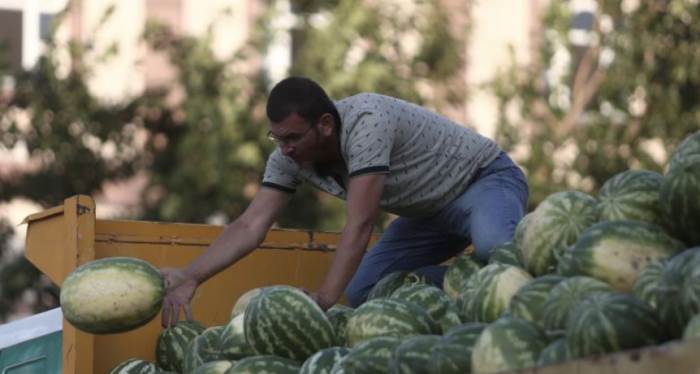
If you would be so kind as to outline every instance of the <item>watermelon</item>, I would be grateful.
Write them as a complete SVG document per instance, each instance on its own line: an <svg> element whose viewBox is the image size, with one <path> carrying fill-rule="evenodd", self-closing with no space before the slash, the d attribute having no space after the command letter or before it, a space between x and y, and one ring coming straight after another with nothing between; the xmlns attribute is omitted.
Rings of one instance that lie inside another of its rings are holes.
<svg viewBox="0 0 700 374"><path fill-rule="evenodd" d="M449 328L453 326L461 323L456 313L456 309L451 300L444 291L434 286L423 283L415 283L413 284L407 284L400 287L391 295L391 298L395 298L413 303L424 309L436 321L441 324L445 322L445 327Z"/></svg>
<svg viewBox="0 0 700 374"><path fill-rule="evenodd" d="M334 364L331 373L336 374L386 373L393 351L401 342L400 338L387 336L379 336L363 341L355 346L350 352Z"/></svg>
<svg viewBox="0 0 700 374"><path fill-rule="evenodd" d="M458 297L461 290L469 277L481 268L479 264L468 254L464 253L455 257L453 261L448 266L443 279L443 289L451 299L456 300Z"/></svg>
<svg viewBox="0 0 700 374"><path fill-rule="evenodd" d="M375 337L386 336L399 337L403 338L423 334L440 334L440 327L427 312L415 304L397 299L385 298L371 300L357 307L348 320L346 329L348 345L354 347L361 342Z"/></svg>
<svg viewBox="0 0 700 374"><path fill-rule="evenodd" d="M418 335L403 340L394 350L391 356L388 366L390 373L401 373L405 374L414 373L424 373L429 372L429 365L432 358L432 349L441 341L441 337L437 335Z"/></svg>
<svg viewBox="0 0 700 374"><path fill-rule="evenodd" d="M537 361L537 366L551 365L563 362L569 360L570 356L568 349L566 337L562 337L555 340L545 347L542 351Z"/></svg>
<svg viewBox="0 0 700 374"><path fill-rule="evenodd" d="M507 242L498 245L492 248L488 263L489 264L498 263L520 267L524 267L522 259L522 255L517 245L512 242Z"/></svg>
<svg viewBox="0 0 700 374"><path fill-rule="evenodd" d="M337 345L345 346L347 342L346 335L346 329L347 321L354 310L354 309L345 305L341 304L335 304L329 308L326 312L327 317L333 326L336 337Z"/></svg>
<svg viewBox="0 0 700 374"><path fill-rule="evenodd" d="M676 148L673 153L668 166L668 173L672 172L689 164L698 163L700 162L700 130L699 130L685 138Z"/></svg>
<svg viewBox="0 0 700 374"><path fill-rule="evenodd" d="M584 299L572 312L567 322L566 337L568 350L572 357L578 358L653 345L664 340L664 331L654 311L647 304L631 295L613 292L593 294Z"/></svg>
<svg viewBox="0 0 700 374"><path fill-rule="evenodd" d="M367 301L379 298L388 297L399 287L405 284L424 282L424 279L415 273L406 271L396 271L388 274L381 278L372 288L368 294Z"/></svg>
<svg viewBox="0 0 700 374"><path fill-rule="evenodd" d="M185 351L190 342L197 336L203 332L205 328L199 322L193 321L179 321L174 325L162 330L158 337L156 347L155 355L158 366L166 370L182 372Z"/></svg>
<svg viewBox="0 0 700 374"><path fill-rule="evenodd" d="M242 359L233 363L233 366L230 368L229 373L244 374L259 374L263 373L268 374L299 374L300 366L297 362L293 360L272 355L259 355Z"/></svg>
<svg viewBox="0 0 700 374"><path fill-rule="evenodd" d="M238 298L233 307L231 313L231 320L239 314L243 314L247 306L251 299L259 294L261 290L260 288L255 288L245 292Z"/></svg>
<svg viewBox="0 0 700 374"><path fill-rule="evenodd" d="M188 373L207 362L222 360L224 359L220 349L221 343L220 337L225 326L214 326L205 329L202 333L194 338L186 348L183 363L183 368L182 372Z"/></svg>
<svg viewBox="0 0 700 374"><path fill-rule="evenodd" d="M336 362L340 361L344 357L351 351L345 347L332 347L320 350L308 358L301 367L299 374L330 374L331 371Z"/></svg>
<svg viewBox="0 0 700 374"><path fill-rule="evenodd" d="M542 307L542 323L548 335L558 337L563 336L569 316L577 307L583 299L592 294L612 291L609 285L593 278L582 276L568 278L563 280L553 287L547 296Z"/></svg>
<svg viewBox="0 0 700 374"><path fill-rule="evenodd" d="M244 330L246 340L258 355L273 355L301 362L305 361L310 356L321 349L335 346L336 340L334 329L323 310L304 292L293 287L285 286L272 286L263 288L260 293L250 301L244 314Z"/></svg>
<svg viewBox="0 0 700 374"><path fill-rule="evenodd" d="M657 311L662 322L669 332L672 338L680 338L686 325L695 314L700 313L700 247L693 247L671 258L664 267L657 288Z"/></svg>
<svg viewBox="0 0 700 374"><path fill-rule="evenodd" d="M105 334L129 331L145 324L152 320L160 311L165 292L164 283L159 270L144 260L128 257L110 257L89 262L73 270L63 282L60 293L60 301L63 315L73 326L82 331L95 334Z"/></svg>
<svg viewBox="0 0 700 374"><path fill-rule="evenodd" d="M441 328L441 331L447 331L453 328L462 324L461 318L459 316L459 312L455 303L451 303L446 313L438 322Z"/></svg>
<svg viewBox="0 0 700 374"><path fill-rule="evenodd" d="M648 265L654 261L670 256L685 249L684 244L668 235L661 227L649 223L637 221L609 221L596 224L585 231L574 246L572 254L572 267L574 272L581 275L587 275L608 283L613 289L623 292L631 292L639 273Z"/></svg>
<svg viewBox="0 0 700 374"><path fill-rule="evenodd" d="M656 310L658 302L658 295L657 291L663 270L668 259L659 259L646 266L639 274L633 286L633 293L636 297L650 305L654 309Z"/></svg>
<svg viewBox="0 0 700 374"><path fill-rule="evenodd" d="M656 172L644 170L628 170L615 175L604 183L599 194L600 221L625 220L637 220L657 224L662 223L659 201L659 193L664 177Z"/></svg>
<svg viewBox="0 0 700 374"><path fill-rule="evenodd" d="M189 373L190 374L221 374L228 373L233 364L231 361L225 360L220 360L216 361L213 361L205 363Z"/></svg>
<svg viewBox="0 0 700 374"><path fill-rule="evenodd" d="M567 277L577 275L574 270L573 265L573 253L574 245L571 245L556 254L557 262L556 275Z"/></svg>
<svg viewBox="0 0 700 374"><path fill-rule="evenodd" d="M140 359L135 358L131 358L119 364L110 371L109 374L152 374L159 373L162 371L153 363Z"/></svg>
<svg viewBox="0 0 700 374"><path fill-rule="evenodd" d="M472 351L472 373L494 373L531 367L535 365L541 352L547 346L547 340L545 335L534 323L521 319L509 317L502 317L486 327L477 340Z"/></svg>
<svg viewBox="0 0 700 374"><path fill-rule="evenodd" d="M220 335L220 350L221 356L228 360L239 360L239 359L255 355L255 352L248 342L246 341L244 327L244 322L245 314L238 314L232 318L222 331Z"/></svg>
<svg viewBox="0 0 700 374"><path fill-rule="evenodd" d="M544 328L544 324L542 318L544 304L550 291L565 278L557 275L547 275L536 278L522 287L513 295L507 308L508 315L530 321L536 323L540 328Z"/></svg>
<svg viewBox="0 0 700 374"><path fill-rule="evenodd" d="M428 373L442 373L446 374L453 373L467 373L471 371L471 354L473 346L483 330L488 325L481 323L474 322L463 324L455 327L446 332L439 343L433 347L431 358L428 368Z"/></svg>
<svg viewBox="0 0 700 374"><path fill-rule="evenodd" d="M459 296L457 303L461 319L467 322L492 322L499 318L506 309L513 295L523 286L531 281L532 277L523 269L513 266L501 264L490 264L481 269L468 280Z"/></svg>
<svg viewBox="0 0 700 374"><path fill-rule="evenodd" d="M682 338L685 340L700 337L700 314L697 314L692 317L684 328Z"/></svg>
<svg viewBox="0 0 700 374"><path fill-rule="evenodd" d="M677 167L666 175L660 191L660 205L665 225L674 236L684 241L687 246L693 246L700 245L700 203L700 160L692 163L688 162Z"/></svg>
<svg viewBox="0 0 700 374"><path fill-rule="evenodd" d="M596 222L598 217L597 202L593 197L584 193L575 191L567 191L552 194L542 201L532 213L519 246L522 253L523 261L528 271L532 274L538 276L554 272L556 268L557 253L562 251L575 242L580 234L587 228Z"/></svg>
<svg viewBox="0 0 700 374"><path fill-rule="evenodd" d="M520 260L524 265L524 260L522 256L522 246L524 238L525 233L528 227L532 220L533 216L533 211L524 215L523 218L517 223L512 242L517 247L520 252Z"/></svg>

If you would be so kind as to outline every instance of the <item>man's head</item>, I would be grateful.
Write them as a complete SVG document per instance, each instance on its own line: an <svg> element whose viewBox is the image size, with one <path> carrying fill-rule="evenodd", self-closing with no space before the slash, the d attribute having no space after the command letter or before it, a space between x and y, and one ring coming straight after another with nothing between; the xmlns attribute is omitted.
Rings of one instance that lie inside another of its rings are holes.
<svg viewBox="0 0 700 374"><path fill-rule="evenodd" d="M337 130L340 125L340 117L332 101L321 87L311 79L300 77L289 77L277 83L270 93L267 104L267 115L271 123L270 137L278 143L282 152L304 166L310 166L325 163L330 156L329 152L337 145Z"/></svg>

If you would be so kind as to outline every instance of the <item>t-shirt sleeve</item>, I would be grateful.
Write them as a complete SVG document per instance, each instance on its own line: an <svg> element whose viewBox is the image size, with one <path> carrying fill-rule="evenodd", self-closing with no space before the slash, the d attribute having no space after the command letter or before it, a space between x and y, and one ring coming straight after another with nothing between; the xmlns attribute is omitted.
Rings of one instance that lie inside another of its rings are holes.
<svg viewBox="0 0 700 374"><path fill-rule="evenodd" d="M299 168L294 162L280 153L279 149L276 149L268 158L262 182L262 186L273 188L286 192L291 193L295 192L297 187L301 182L297 175Z"/></svg>
<svg viewBox="0 0 700 374"><path fill-rule="evenodd" d="M382 174L389 173L391 151L395 135L395 128L396 124L388 121L388 116L370 110L364 112L359 115L356 122L347 135L347 142L345 142L346 152L348 160L348 169L349 177L366 174Z"/></svg>

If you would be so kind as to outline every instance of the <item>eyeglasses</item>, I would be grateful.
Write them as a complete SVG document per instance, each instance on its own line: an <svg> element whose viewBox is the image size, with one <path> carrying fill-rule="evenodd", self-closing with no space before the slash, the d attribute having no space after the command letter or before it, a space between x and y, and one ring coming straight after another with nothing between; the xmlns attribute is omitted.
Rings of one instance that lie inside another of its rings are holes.
<svg viewBox="0 0 700 374"><path fill-rule="evenodd" d="M278 137L274 135L271 131L268 131L267 136L268 139L273 142L280 146L286 145L289 146L295 145L304 138L304 137L314 126L310 126L307 130L300 134L291 134L284 137Z"/></svg>

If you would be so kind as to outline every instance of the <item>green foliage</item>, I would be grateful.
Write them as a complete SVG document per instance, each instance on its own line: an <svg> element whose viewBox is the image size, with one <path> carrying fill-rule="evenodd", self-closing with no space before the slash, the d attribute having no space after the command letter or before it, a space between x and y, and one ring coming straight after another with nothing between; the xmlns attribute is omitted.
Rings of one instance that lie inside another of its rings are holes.
<svg viewBox="0 0 700 374"><path fill-rule="evenodd" d="M566 0L550 1L543 20L544 26L537 63L519 67L515 62L494 81L491 88L499 98L500 111L498 141L508 150L518 150L517 154L526 154L518 161L527 169L531 192L530 205L534 206L550 193L566 189L578 189L588 192L595 191L612 175L629 168L637 168L662 171L670 150L683 138L700 126L700 72L695 65L700 53L697 42L700 35L700 8L685 1L641 2L634 9L626 2L599 0L587 45L575 45L569 35L573 15Z"/></svg>

